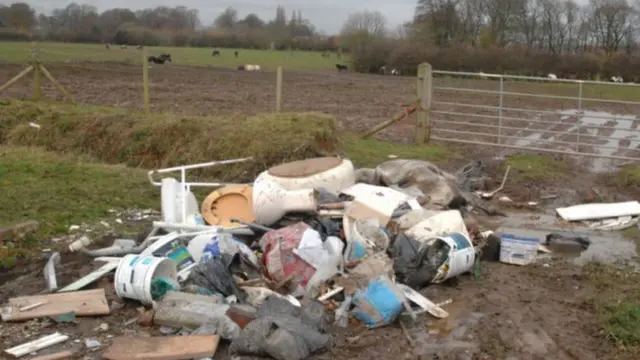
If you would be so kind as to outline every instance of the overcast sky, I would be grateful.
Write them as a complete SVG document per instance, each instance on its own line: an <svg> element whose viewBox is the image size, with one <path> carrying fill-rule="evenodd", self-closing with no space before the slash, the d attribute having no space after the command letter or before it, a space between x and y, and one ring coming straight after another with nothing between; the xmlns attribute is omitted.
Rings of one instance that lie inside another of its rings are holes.
<svg viewBox="0 0 640 360"><path fill-rule="evenodd" d="M199 10L200 18L204 25L210 25L218 14L222 12L226 7L231 6L238 10L240 17L252 12L266 20L272 20L275 16L276 6L280 4L286 8L288 17L293 10L301 10L304 18L308 19L319 30L329 34L337 33L350 13L368 10L373 11L378 10L388 18L388 26L392 29L413 17L416 0L349 0L242 0L235 1L223 0L184 0L180 1L172 0L138 0L134 1L116 0L90 0L76 2L94 5L101 11L111 8L121 7L135 10L148 7L181 5ZM65 7L73 1L62 0L26 0L39 12L49 13L52 9Z"/></svg>

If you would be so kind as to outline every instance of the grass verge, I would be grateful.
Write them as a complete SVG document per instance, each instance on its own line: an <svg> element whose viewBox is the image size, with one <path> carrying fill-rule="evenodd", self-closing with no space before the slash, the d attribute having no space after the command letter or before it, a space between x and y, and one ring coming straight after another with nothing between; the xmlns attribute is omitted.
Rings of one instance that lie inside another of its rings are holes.
<svg viewBox="0 0 640 360"><path fill-rule="evenodd" d="M400 158L415 159L436 162L446 160L452 151L443 146L431 144L422 146L398 144L372 139L363 139L355 134L345 134L342 139L342 150L354 163L358 167L374 167L383 162L389 160L389 155L394 155Z"/></svg>
<svg viewBox="0 0 640 360"><path fill-rule="evenodd" d="M282 162L337 152L339 139L335 119L328 115L317 113L289 113L252 116L198 117L187 117L170 114L155 114L150 118L139 112L123 112L117 109L15 101L1 101L0 106L0 144L23 146L38 146L50 151L88 155L102 162L127 165L132 167L155 168L253 156L255 161L236 166L213 167L207 174L222 181L252 180L258 173L266 168ZM36 123L41 128L34 128L30 123Z"/></svg>
<svg viewBox="0 0 640 360"><path fill-rule="evenodd" d="M620 186L625 187L636 188L640 188L640 166L636 165L631 165L623 167L619 170L616 176L616 183Z"/></svg>
<svg viewBox="0 0 640 360"><path fill-rule="evenodd" d="M551 180L561 175L566 169L567 165L562 161L556 160L551 157L552 156L531 154L514 154L514 155L507 157L503 167L511 166L510 174L509 176L519 180L530 181L546 181Z"/></svg>
<svg viewBox="0 0 640 360"><path fill-rule="evenodd" d="M637 285L640 280L640 273L635 269L594 262L585 267L586 278L595 286L594 297L594 306L601 324L601 333L606 340L616 345L619 350L625 354L625 358L638 358L640 354L640 290Z"/></svg>
<svg viewBox="0 0 640 360"><path fill-rule="evenodd" d="M157 208L159 203L159 191L149 183L145 171L118 165L108 165L85 162L86 158L51 153L35 148L0 146L0 192L2 196L0 203L0 226L31 219L39 221L41 226L40 235L18 244L0 244L0 265L10 263L13 258L23 256L40 245L35 239L47 238L58 233L66 233L70 225L78 224L110 216L109 209L120 210L131 208Z"/></svg>

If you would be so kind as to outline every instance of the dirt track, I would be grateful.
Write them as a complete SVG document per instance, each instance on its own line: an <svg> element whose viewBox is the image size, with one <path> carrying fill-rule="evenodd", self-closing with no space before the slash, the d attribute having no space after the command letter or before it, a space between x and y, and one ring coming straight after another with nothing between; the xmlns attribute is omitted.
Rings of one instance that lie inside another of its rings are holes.
<svg viewBox="0 0 640 360"><path fill-rule="evenodd" d="M581 269L562 260L548 262L549 267L538 266L518 267L495 263L485 263L479 281L465 274L457 283L428 287L426 295L435 302L451 298L455 302L446 308L451 314L451 321L443 323L426 323L425 317L409 330L417 346L411 350L397 325L365 333L356 342L346 345L342 336L337 339L339 347L315 358L358 359L372 358L387 359L593 359L624 358L611 354L612 349L600 335L593 300L599 291L586 281ZM284 75L283 111L320 111L335 115L343 127L354 131L361 131L390 118L415 100L415 78L373 76L369 75L286 71ZM266 112L275 109L275 73L249 73L215 69L171 67L157 67L150 68L152 110L193 115ZM139 68L115 65L93 65L59 66L50 65L49 69L80 103L142 109L142 93ZM113 335L143 333L147 331L135 325L125 329L121 324L135 315L135 304L131 303L108 319L83 320L79 325L65 325L60 328L76 334L76 338L96 336L91 330L104 322L109 323ZM0 302L15 294L36 293L44 287L39 263L0 280L12 280L0 285ZM386 131L382 137L399 142L412 141L415 118L411 118ZM0 342L5 346L17 344L15 333L31 333L40 325L29 323L25 325L9 325L0 330ZM90 271L84 260L73 257L63 273L66 280L76 279ZM473 104L489 104L488 97L441 95L435 100ZM517 184L509 184L506 193L514 198L536 200L536 192ZM570 104L515 101L513 107L571 108ZM30 95L29 83L24 80L2 96L23 97ZM21 70L18 66L0 66L0 81L9 78ZM562 196L563 201L581 202L573 190ZM60 100L61 96L47 83L44 94ZM576 190L580 185L593 186L589 179L581 178L572 187ZM488 158L498 151L484 149L481 158ZM433 340L439 336L457 341ZM485 86L494 86L496 82L484 81ZM89 353L88 358L99 358L97 353ZM110 288L108 280L99 285ZM116 300L115 294L111 293L108 300ZM444 106L443 111L458 111ZM626 113L637 110L621 109ZM458 129L469 127L461 124Z"/></svg>

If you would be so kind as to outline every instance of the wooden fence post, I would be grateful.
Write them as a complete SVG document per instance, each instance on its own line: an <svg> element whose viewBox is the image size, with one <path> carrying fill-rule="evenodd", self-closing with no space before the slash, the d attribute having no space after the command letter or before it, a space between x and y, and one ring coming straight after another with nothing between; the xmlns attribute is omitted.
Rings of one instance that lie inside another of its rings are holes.
<svg viewBox="0 0 640 360"><path fill-rule="evenodd" d="M144 106L144 110L146 114L150 114L150 105L149 86L148 69L147 52L147 48L145 45L142 50L142 55L143 77L143 88Z"/></svg>
<svg viewBox="0 0 640 360"><path fill-rule="evenodd" d="M415 143L421 144L429 141L430 135L430 126L429 115L431 107L432 87L432 66L428 63L421 63L418 68L417 81L417 119Z"/></svg>
<svg viewBox="0 0 640 360"><path fill-rule="evenodd" d="M31 47L32 45L32 64L34 73L33 76L33 95L32 93L33 100L38 101L41 97L41 75L39 55L39 50L36 42L32 42Z"/></svg>
<svg viewBox="0 0 640 360"><path fill-rule="evenodd" d="M277 69L276 90L276 113L278 113L281 111L282 91L282 75L283 70L282 66L278 66Z"/></svg>

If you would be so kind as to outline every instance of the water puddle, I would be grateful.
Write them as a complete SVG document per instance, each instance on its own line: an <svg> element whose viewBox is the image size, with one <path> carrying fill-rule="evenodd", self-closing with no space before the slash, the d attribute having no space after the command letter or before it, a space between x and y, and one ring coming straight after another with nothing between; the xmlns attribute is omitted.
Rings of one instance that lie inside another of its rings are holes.
<svg viewBox="0 0 640 360"><path fill-rule="evenodd" d="M526 147L550 148L574 153L578 149L575 143L579 138L580 144L580 152L603 156L589 160L593 171L600 172L610 171L623 161L604 158L606 156L616 156L637 157L640 153L640 132L638 119L636 115L626 115L600 111L570 109L557 111L557 115L551 115L551 119L543 119L540 115L533 117L533 123L511 135L518 138L509 141L514 145ZM549 123L545 125L539 124L542 119Z"/></svg>
<svg viewBox="0 0 640 360"><path fill-rule="evenodd" d="M428 355L441 355L459 352L467 353L475 353L479 348L479 344L475 342L471 333L485 314L474 312L468 312L467 304L460 302L455 302L447 306L449 316L444 319L429 319L426 331L419 326L411 330L411 334L416 343L414 350L415 356Z"/></svg>
<svg viewBox="0 0 640 360"><path fill-rule="evenodd" d="M553 216L546 214L529 214L516 213L508 215L505 220L500 222L501 228L509 228L511 233L516 231L518 235L538 238L542 243L550 233L558 233L569 237L574 236L587 237L592 242L586 251L576 253L552 253L553 256L562 255L572 259L575 264L582 265L592 261L614 264L634 262L637 258L636 245L634 241L625 237L622 231L594 231L578 225L562 223Z"/></svg>

